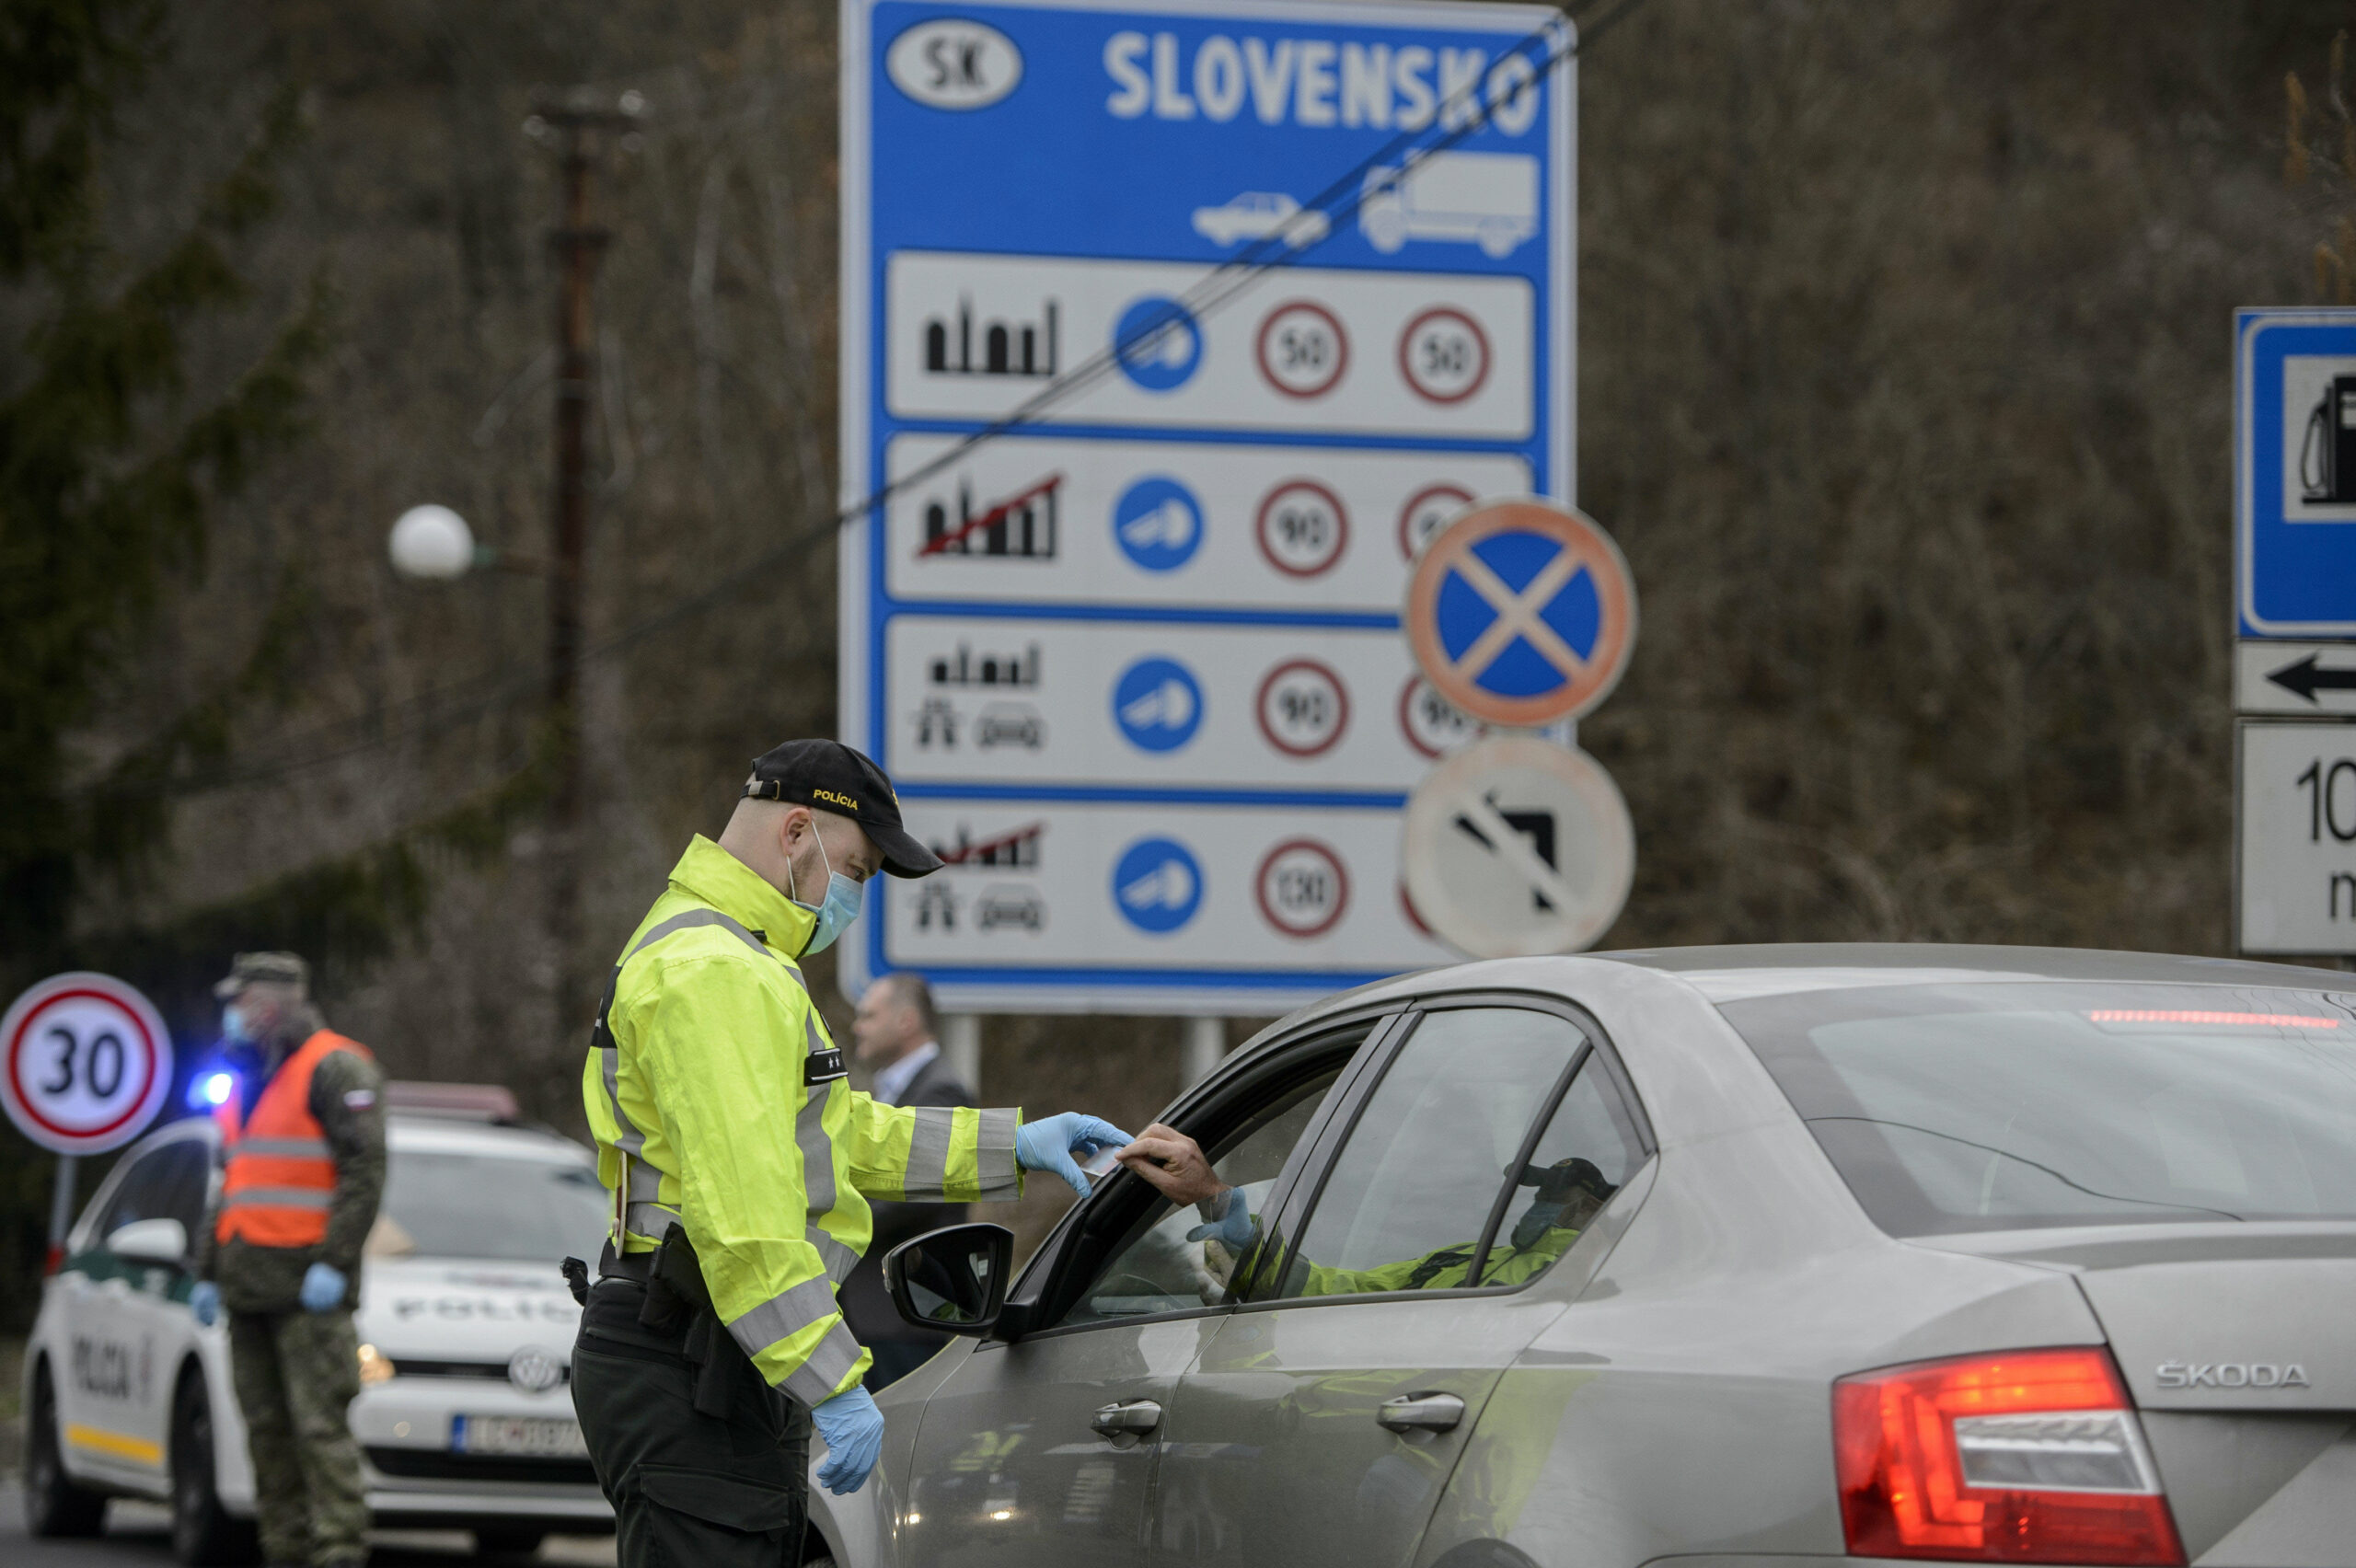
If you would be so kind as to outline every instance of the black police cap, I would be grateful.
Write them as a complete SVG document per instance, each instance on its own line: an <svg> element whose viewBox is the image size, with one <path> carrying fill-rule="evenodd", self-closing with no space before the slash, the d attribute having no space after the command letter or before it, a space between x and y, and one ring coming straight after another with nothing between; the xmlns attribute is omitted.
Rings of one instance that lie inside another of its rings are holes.
<svg viewBox="0 0 2356 1568"><path fill-rule="evenodd" d="M827 811L857 820L882 853L886 872L903 878L921 877L940 869L943 861L905 830L894 788L880 767L860 752L833 740L791 740L755 758L743 795Z"/></svg>

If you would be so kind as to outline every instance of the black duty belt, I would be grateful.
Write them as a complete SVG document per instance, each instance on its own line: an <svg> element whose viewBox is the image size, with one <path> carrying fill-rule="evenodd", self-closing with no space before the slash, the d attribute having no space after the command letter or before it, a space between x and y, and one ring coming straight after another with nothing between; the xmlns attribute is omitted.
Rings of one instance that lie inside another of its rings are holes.
<svg viewBox="0 0 2356 1568"><path fill-rule="evenodd" d="M597 1278L621 1278L644 1286L653 1276L655 1253L651 1251L629 1254L618 1254L609 1239L602 1251L597 1266Z"/></svg>
<svg viewBox="0 0 2356 1568"><path fill-rule="evenodd" d="M641 1326L659 1335L680 1337L684 1356L697 1366L693 1407L702 1414L725 1420L733 1389L752 1368L749 1357L728 1332L714 1309L693 1248L681 1226L673 1221L655 1251L618 1253L609 1239L600 1254L598 1278L627 1280L645 1287L645 1299L637 1318ZM775 1397L756 1373L753 1381Z"/></svg>

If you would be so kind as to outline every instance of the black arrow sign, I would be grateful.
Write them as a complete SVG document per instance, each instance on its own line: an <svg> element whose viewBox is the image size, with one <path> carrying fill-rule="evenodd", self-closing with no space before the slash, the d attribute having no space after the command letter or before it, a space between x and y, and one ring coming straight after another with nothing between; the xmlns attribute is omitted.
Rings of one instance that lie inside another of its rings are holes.
<svg viewBox="0 0 2356 1568"><path fill-rule="evenodd" d="M2320 669L2317 664L2319 654L2312 653L2304 660L2269 674L2269 679L2313 704L2318 705L2316 695L2317 690L2356 690L2356 669Z"/></svg>

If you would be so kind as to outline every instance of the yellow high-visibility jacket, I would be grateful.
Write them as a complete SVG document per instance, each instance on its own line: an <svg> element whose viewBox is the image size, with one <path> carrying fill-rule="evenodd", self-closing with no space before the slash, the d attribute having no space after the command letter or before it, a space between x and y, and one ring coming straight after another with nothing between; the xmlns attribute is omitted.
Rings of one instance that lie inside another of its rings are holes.
<svg viewBox="0 0 2356 1568"><path fill-rule="evenodd" d="M869 1198L952 1203L1019 1197L1022 1186L1013 1150L1020 1110L885 1106L851 1089L792 955L806 946L814 919L718 844L699 835L672 870L669 884L622 951L605 1019L584 1063L583 1099L626 1252L651 1251L675 1218L694 1246L718 1315L768 1380L811 1406L859 1383L872 1360L846 1326L834 1295L872 1236Z"/></svg>

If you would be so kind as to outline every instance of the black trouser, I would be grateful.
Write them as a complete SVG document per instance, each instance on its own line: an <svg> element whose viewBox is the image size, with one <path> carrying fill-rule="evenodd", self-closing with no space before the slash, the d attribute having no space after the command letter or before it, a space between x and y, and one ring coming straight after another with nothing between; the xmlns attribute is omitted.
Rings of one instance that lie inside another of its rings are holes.
<svg viewBox="0 0 2356 1568"><path fill-rule="evenodd" d="M640 1323L645 1288L628 1279L603 1279L592 1290L573 1351L572 1387L590 1455L617 1521L619 1568L793 1568L799 1562L807 1508L807 1468L811 1422L805 1407L767 1385L747 1361L737 1358L723 1419L695 1409L696 1366L684 1353L685 1334L662 1333Z"/></svg>

